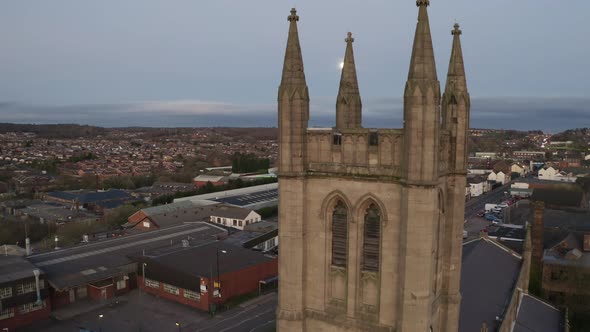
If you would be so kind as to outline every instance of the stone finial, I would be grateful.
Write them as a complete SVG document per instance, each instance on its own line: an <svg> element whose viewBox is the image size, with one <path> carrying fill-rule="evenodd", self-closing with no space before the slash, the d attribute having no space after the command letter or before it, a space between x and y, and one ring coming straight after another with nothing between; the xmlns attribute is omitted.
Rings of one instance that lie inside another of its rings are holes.
<svg viewBox="0 0 590 332"><path fill-rule="evenodd" d="M462 33L463 32L459 29L460 27L461 26L457 23L454 24L454 29L452 31L452 35L461 35Z"/></svg>
<svg viewBox="0 0 590 332"><path fill-rule="evenodd" d="M292 13L290 14L292 15L288 16L288 21L291 22L295 21L295 22L299 21L299 16L295 14L297 13L297 12L295 8L292 8L290 12Z"/></svg>
<svg viewBox="0 0 590 332"><path fill-rule="evenodd" d="M416 3L416 4L418 7L421 6L429 6L430 4L430 0L417 0Z"/></svg>
<svg viewBox="0 0 590 332"><path fill-rule="evenodd" d="M481 327L480 332L489 332L489 330L486 323L484 322Z"/></svg>
<svg viewBox="0 0 590 332"><path fill-rule="evenodd" d="M354 42L354 38L352 38L352 32L348 32L347 35L347 39L346 37L345 42L348 42L346 43L350 42L350 43Z"/></svg>

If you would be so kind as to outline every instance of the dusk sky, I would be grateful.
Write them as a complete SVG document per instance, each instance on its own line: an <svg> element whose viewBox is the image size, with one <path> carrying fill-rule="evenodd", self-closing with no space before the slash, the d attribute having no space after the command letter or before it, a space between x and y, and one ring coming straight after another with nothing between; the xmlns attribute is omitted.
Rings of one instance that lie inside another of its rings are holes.
<svg viewBox="0 0 590 332"><path fill-rule="evenodd" d="M2 1L0 5L0 122L51 123L69 122L110 126L204 126L245 125L276 126L276 96L280 78L288 27L287 17L292 6L296 6L300 17L299 28L307 80L311 96L311 126L332 126L334 121L335 101L340 76L339 63L344 55L346 31L353 31L356 62L363 105L365 125L401 127L401 99L407 75L417 14L414 0L320 0L260 0L256 1L202 0L117 0L83 1L75 0L21 1ZM463 49L469 88L472 98L472 127L560 130L575 127L590 127L590 43L589 2L544 0L530 1L499 0L487 1L459 0L432 0L429 11L439 79L444 86L452 38L450 31L455 20L461 24Z"/></svg>

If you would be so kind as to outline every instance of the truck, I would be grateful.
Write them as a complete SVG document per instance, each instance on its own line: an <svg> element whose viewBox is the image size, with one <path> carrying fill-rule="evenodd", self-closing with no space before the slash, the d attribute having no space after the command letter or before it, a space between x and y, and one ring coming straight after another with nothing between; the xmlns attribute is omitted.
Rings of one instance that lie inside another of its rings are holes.
<svg viewBox="0 0 590 332"><path fill-rule="evenodd" d="M496 204L485 204L485 212L489 212L498 205Z"/></svg>

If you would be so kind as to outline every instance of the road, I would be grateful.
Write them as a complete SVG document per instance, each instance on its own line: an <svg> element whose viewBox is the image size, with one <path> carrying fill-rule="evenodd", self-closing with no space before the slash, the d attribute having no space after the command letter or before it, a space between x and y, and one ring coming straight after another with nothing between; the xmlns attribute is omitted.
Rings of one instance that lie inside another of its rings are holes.
<svg viewBox="0 0 590 332"><path fill-rule="evenodd" d="M485 204L490 203L496 204L501 202L508 196L504 192L508 192L510 184L506 184L506 185L499 187L494 190L472 199L466 203L465 210L465 218L467 221L464 226L464 229L468 231L468 236L467 241L479 237L480 230L490 225L490 222L476 215L478 211L484 210Z"/></svg>
<svg viewBox="0 0 590 332"><path fill-rule="evenodd" d="M96 309L63 321L49 320L40 321L31 326L16 331L21 332L79 332L81 327L96 332L168 332L195 332L222 332L270 332L275 330L275 312L277 305L277 292L267 294L218 314L212 318L208 314L178 303L159 298L146 294L139 296L137 289L131 292L120 297L117 305ZM176 321L180 324L180 328L176 325Z"/></svg>

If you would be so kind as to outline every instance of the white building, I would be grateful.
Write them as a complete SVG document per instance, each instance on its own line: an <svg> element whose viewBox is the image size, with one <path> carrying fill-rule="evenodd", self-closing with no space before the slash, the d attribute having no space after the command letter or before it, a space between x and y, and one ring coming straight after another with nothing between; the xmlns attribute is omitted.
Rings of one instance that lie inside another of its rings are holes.
<svg viewBox="0 0 590 332"><path fill-rule="evenodd" d="M222 206L213 211L210 217L210 222L215 223L221 225L243 230L245 226L255 223L260 222L261 218L259 214L252 210L238 207L230 206Z"/></svg>
<svg viewBox="0 0 590 332"><path fill-rule="evenodd" d="M499 172L491 172L488 176L488 181L504 184L508 183L510 180L510 174L507 174L501 171L497 171Z"/></svg>

